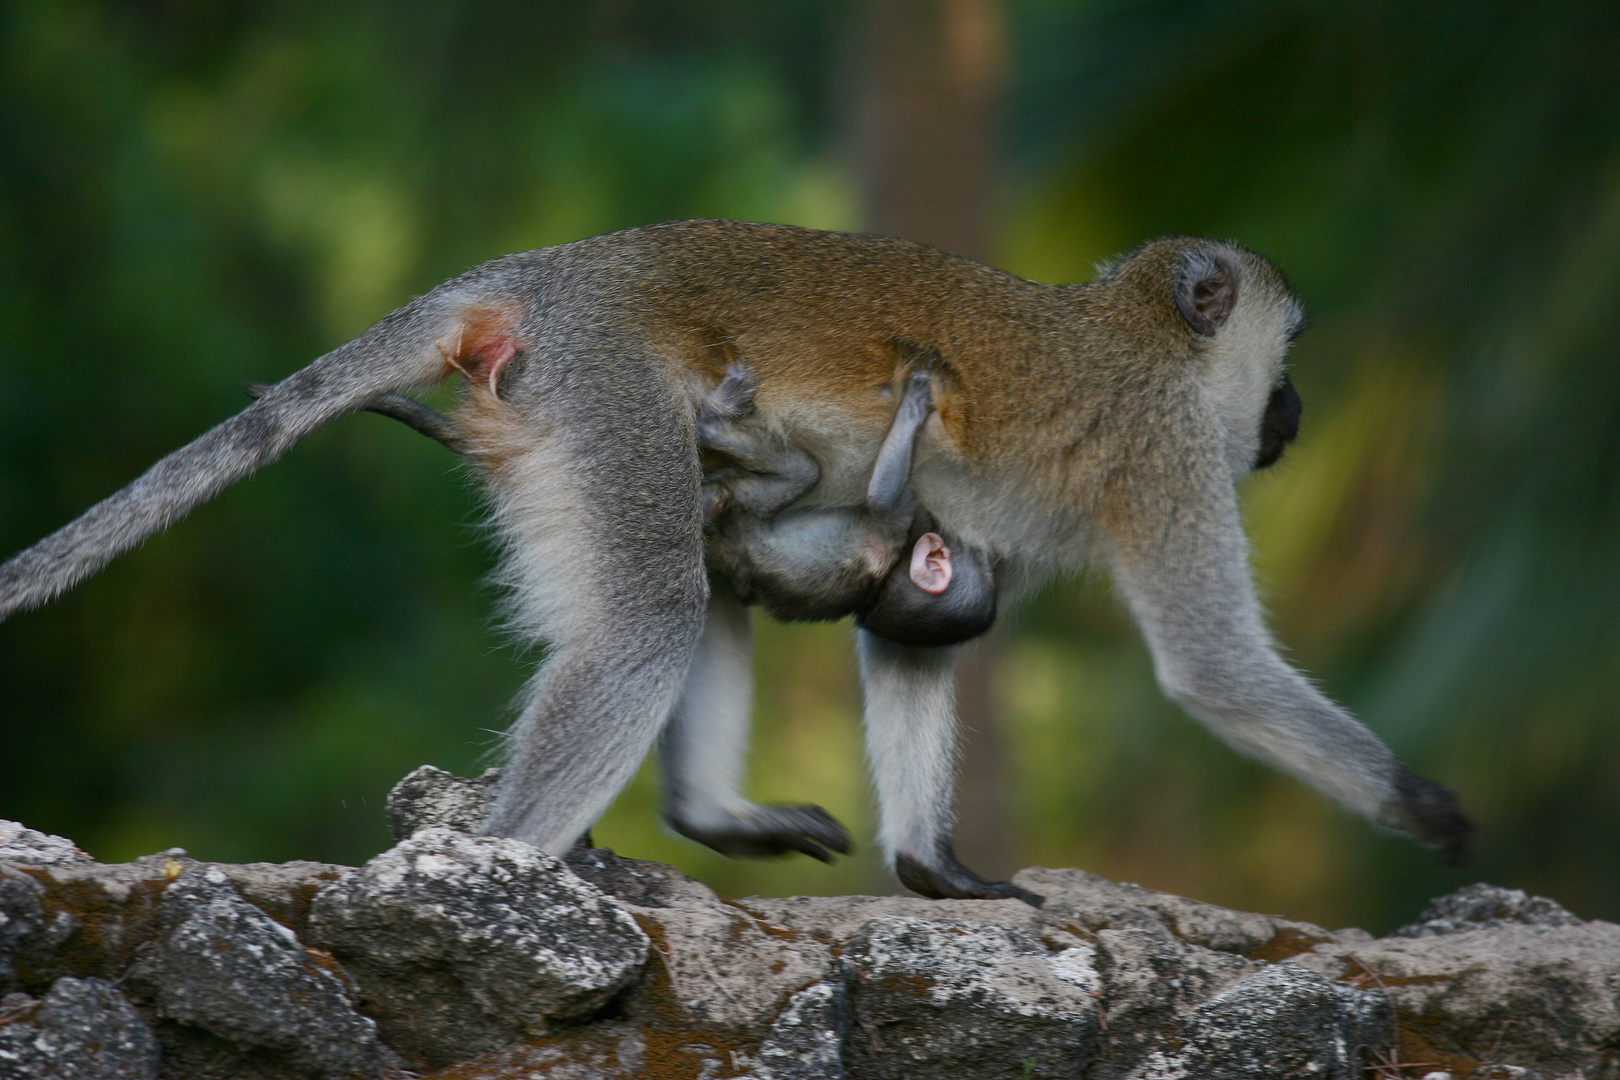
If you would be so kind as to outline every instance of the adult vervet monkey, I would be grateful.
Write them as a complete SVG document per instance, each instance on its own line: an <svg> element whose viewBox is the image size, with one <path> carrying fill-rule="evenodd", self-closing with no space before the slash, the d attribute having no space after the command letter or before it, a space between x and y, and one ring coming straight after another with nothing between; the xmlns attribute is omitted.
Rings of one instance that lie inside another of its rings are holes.
<svg viewBox="0 0 1620 1080"><path fill-rule="evenodd" d="M820 841L807 809L758 807L736 793L749 701L747 612L705 581L694 412L733 362L753 372L759 416L816 459L822 475L804 505L858 506L895 409L907 356L920 347L936 358L934 409L917 440L910 484L945 533L993 557L1004 593L1095 556L1105 560L1144 631L1162 688L1227 742L1300 778L1366 816L1461 857L1471 829L1449 792L1408 772L1384 744L1278 656L1254 596L1234 484L1272 449L1285 352L1302 319L1279 270L1239 247L1186 237L1157 240L1118 261L1094 284L1046 287L903 240L702 220L646 227L495 260L444 284L267 390L259 400L0 568L0 616L42 603L330 421L385 395L465 374L462 438L485 472L516 627L553 645L511 732L511 760L486 830L562 853L599 816L662 731L671 791L686 821L782 850ZM975 876L951 854L954 649L907 646L860 634L868 750L881 808L881 840L903 882L930 897L1030 896Z"/></svg>

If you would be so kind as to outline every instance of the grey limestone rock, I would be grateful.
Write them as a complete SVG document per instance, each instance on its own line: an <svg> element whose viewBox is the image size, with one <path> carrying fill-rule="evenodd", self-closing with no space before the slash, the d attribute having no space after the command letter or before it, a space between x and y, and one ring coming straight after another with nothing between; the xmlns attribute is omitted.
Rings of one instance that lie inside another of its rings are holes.
<svg viewBox="0 0 1620 1080"><path fill-rule="evenodd" d="M1194 946L1266 960L1283 959L1348 934L1352 941L1371 939L1362 931L1331 932L1312 924L1265 915L1236 911L1107 879L1080 869L1030 868L1015 876L1015 883L1047 897L1046 912L1092 930L1136 929L1169 935Z"/></svg>
<svg viewBox="0 0 1620 1080"><path fill-rule="evenodd" d="M1579 926L1584 922L1551 899L1529 896L1520 890L1478 883L1433 900L1415 922L1394 931L1397 936L1414 938L1456 933L1509 924L1546 927Z"/></svg>
<svg viewBox="0 0 1620 1080"><path fill-rule="evenodd" d="M1131 1076L1132 1080L1338 1080L1360 1080L1370 1053L1394 1044L1393 1014L1387 997L1381 992L1360 990L1334 982L1293 962L1266 966L1197 1007L1167 1041L1167 1048L1153 1051Z"/></svg>
<svg viewBox="0 0 1620 1080"><path fill-rule="evenodd" d="M570 865L594 873L596 880L619 883L626 908L649 930L656 956L648 979L623 1003L626 1019L662 1026L683 1026L736 1034L755 1032L772 1022L795 993L826 977L833 967L832 949L814 937L768 922L741 905L720 899L708 888L661 864L620 859L605 851L590 852L597 869L582 868L583 855L571 856Z"/></svg>
<svg viewBox="0 0 1620 1080"><path fill-rule="evenodd" d="M473 837L488 784L425 770L401 785L405 841L357 871L314 863L232 866L198 863L177 849L112 867L84 860L69 843L11 827L0 883L0 1080L23 1076L246 1080L404 1076L397 1067L443 1070L436 1079L604 1080L648 1076L754 1080L881 1080L892 1077L1136 1080L1367 1076L1369 1066L1404 1060L1403 1075L1440 1080L1620 1080L1620 926L1577 918L1550 901L1483 885L1436 900L1418 923L1388 938L1219 908L1070 870L1027 869L1017 882L1050 898L1042 910L1014 901L932 901L906 896L723 899L673 868L579 847L560 862L516 841Z"/></svg>
<svg viewBox="0 0 1620 1080"><path fill-rule="evenodd" d="M441 825L468 834L477 834L488 816L494 797L494 789L501 773L500 768L489 768L477 778L463 778L432 766L423 765L404 777L389 792L386 802L386 813L391 834L396 842L403 841L421 829Z"/></svg>
<svg viewBox="0 0 1620 1080"><path fill-rule="evenodd" d="M0 1080L157 1080L159 1073L159 1045L149 1025L118 989L101 979L59 978L43 999L37 1002L23 994L13 994L0 1001Z"/></svg>
<svg viewBox="0 0 1620 1080"><path fill-rule="evenodd" d="M7 978L22 979L31 993L42 994L55 978L93 976L117 981L168 932L160 917L165 890L182 874L210 868L224 874L245 900L296 932L303 930L310 901L318 888L351 869L312 862L236 865L199 863L175 848L119 865L74 861L19 869L15 864L0 863L0 993L8 987Z"/></svg>
<svg viewBox="0 0 1620 1080"><path fill-rule="evenodd" d="M1105 1027L1092 1073L1101 1080L1125 1075L1156 1047L1166 1032L1175 1032L1199 1005L1260 968L1260 963L1185 942L1167 933L1134 927L1100 930L1095 935L1095 963L1106 988L1099 1001L1100 1022Z"/></svg>
<svg viewBox="0 0 1620 1080"><path fill-rule="evenodd" d="M78 921L64 910L48 915L43 904L46 888L29 875L11 866L0 865L0 994L19 986L22 971L43 965L54 950L74 932Z"/></svg>
<svg viewBox="0 0 1620 1080"><path fill-rule="evenodd" d="M705 1072L701 1056L691 1055L690 1068L677 1072L649 1070L649 1041L645 1033L633 1025L614 1021L604 1022L562 1030L543 1040L535 1039L502 1047L452 1067L447 1073L459 1080L640 1080L654 1076L734 1075L717 1073L713 1067Z"/></svg>
<svg viewBox="0 0 1620 1080"><path fill-rule="evenodd" d="M843 1063L843 1047L849 1031L848 993L842 980L829 980L814 984L795 994L770 1026L759 1049L758 1080L847 1080L848 1075Z"/></svg>
<svg viewBox="0 0 1620 1080"><path fill-rule="evenodd" d="M1620 1077L1620 926L1596 920L1565 923L1563 909L1532 897L1507 909L1535 913L1535 923L1497 916L1504 891L1474 885L1430 906L1440 919L1461 924L1445 932L1383 938L1354 945L1322 944L1297 960L1333 979L1383 990L1391 998L1415 1059L1440 1062L1466 1076L1510 1075L1513 1067L1546 1080L1585 1080ZM1485 913L1486 919L1456 918L1455 912Z"/></svg>
<svg viewBox="0 0 1620 1080"><path fill-rule="evenodd" d="M564 862L575 874L626 904L642 909L669 908L679 906L695 897L706 903L715 899L713 892L667 864L618 856L609 849L576 847L564 856Z"/></svg>
<svg viewBox="0 0 1620 1080"><path fill-rule="evenodd" d="M224 1047L177 1032L166 1042L178 1057L205 1055L218 1070L220 1056L229 1057L228 1047L248 1048L267 1060L261 1071L277 1072L275 1058L285 1059L288 1076L348 1077L374 1074L385 1060L374 1022L354 1009L355 992L346 976L329 959L304 947L292 932L243 899L218 867L188 869L164 892L159 920L167 930L159 948L148 949L129 977L160 1018L200 1030L229 1045Z"/></svg>
<svg viewBox="0 0 1620 1080"><path fill-rule="evenodd" d="M40 866L92 862L92 858L67 839L29 829L16 822L0 819L0 862Z"/></svg>
<svg viewBox="0 0 1620 1080"><path fill-rule="evenodd" d="M1028 931L955 919L889 916L872 920L846 947L852 1018L848 1065L855 1076L877 1080L899 1080L944 1074L1011 1080L1079 1075L1095 1050L1101 1034L1098 1001L1104 987L1095 965L1095 950L1082 942L1057 950Z"/></svg>
<svg viewBox="0 0 1620 1080"><path fill-rule="evenodd" d="M648 954L648 937L617 902L571 873L561 862L520 841L463 835L445 827L430 827L318 893L311 910L308 940L330 950L355 977L386 1041L415 1065L441 1066L528 1036L545 1034L551 1020L584 1017L637 980Z"/></svg>
<svg viewBox="0 0 1620 1080"><path fill-rule="evenodd" d="M1015 901L933 901L904 897L830 897L750 898L735 902L780 932L794 932L843 945L848 960L877 927L900 922L959 922L1017 943L1023 962L1042 952L1049 962L1083 960L1068 971L1088 990L1083 1023L1096 1029L1086 1034L1085 1076L1103 1080L1125 1077L1193 1017L1197 1008L1241 980L1265 969L1266 957L1296 955L1319 944L1371 940L1364 932L1331 933L1308 924L1232 911L1109 881L1081 871L1031 870L1018 875L1019 884L1049 896L1040 911ZM915 952L919 969L897 979L897 1012L916 1024L929 1009L940 1027L985 1023L984 1001L969 993L946 1000L920 992L949 969L925 948ZM845 1057L853 1077L903 1075L905 1069L880 1023L876 1033L886 1050L873 1054L870 1027L871 982L862 983L859 967L847 976L856 1016ZM1077 1057L1062 1053L1032 1054L1026 1050L1010 1075L1068 1077ZM1008 1075L1005 1060L982 1072L970 1052L959 1070L961 1076ZM942 1059L956 1059L947 1042L924 1033L921 1044L938 1049ZM1016 1040L1023 1034L1010 1018L1002 1029ZM906 1003L906 995L927 1000L919 1010ZM913 1064L922 1076L939 1064Z"/></svg>
<svg viewBox="0 0 1620 1080"><path fill-rule="evenodd" d="M874 921L887 918L957 919L1023 931L1038 938L1064 925L1063 920L1054 920L1043 911L1017 900L929 900L913 896L805 896L801 897L751 897L729 902L755 916L763 925L773 927L773 933L803 935L822 941L844 942L853 938Z"/></svg>

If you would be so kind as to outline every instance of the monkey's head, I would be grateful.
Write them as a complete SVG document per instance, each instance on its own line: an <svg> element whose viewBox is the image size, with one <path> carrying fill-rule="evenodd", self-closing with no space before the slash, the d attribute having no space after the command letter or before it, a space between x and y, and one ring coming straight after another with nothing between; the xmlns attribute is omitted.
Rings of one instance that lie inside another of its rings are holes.
<svg viewBox="0 0 1620 1080"><path fill-rule="evenodd" d="M897 560L880 585L870 605L857 615L857 623L868 631L903 645L942 646L961 643L983 634L994 623L996 612L996 588L991 560L985 552L961 547L953 552L940 535L928 530L917 538L908 554Z"/></svg>
<svg viewBox="0 0 1620 1080"><path fill-rule="evenodd" d="M1229 460L1236 474L1273 465L1298 434L1302 403L1284 368L1287 351L1306 323L1304 314L1279 267L1239 246L1192 240L1181 254L1173 295L1177 310L1210 366L1209 393L1227 433Z"/></svg>
<svg viewBox="0 0 1620 1080"><path fill-rule="evenodd" d="M1151 242L1104 269L1102 283L1126 294L1121 307L1141 306L1138 331L1145 340L1164 341L1202 367L1204 396L1223 432L1228 462L1235 476L1274 464L1297 435L1303 403L1284 369L1287 351L1305 325L1305 315L1280 269L1264 258L1235 244L1175 235Z"/></svg>

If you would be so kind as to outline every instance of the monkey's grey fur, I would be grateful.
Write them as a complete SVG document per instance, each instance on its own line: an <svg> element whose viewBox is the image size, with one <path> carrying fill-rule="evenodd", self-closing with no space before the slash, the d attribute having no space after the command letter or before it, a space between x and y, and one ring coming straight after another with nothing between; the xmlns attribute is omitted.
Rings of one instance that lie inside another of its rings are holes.
<svg viewBox="0 0 1620 1080"><path fill-rule="evenodd" d="M1277 268L1240 247L1190 238L1160 239L1119 260L1093 285L1045 287L905 241L727 222L684 222L642 228L496 260L444 284L268 390L259 400L0 569L0 617L43 603L331 420L461 370L468 378L460 435L485 472L515 627L553 646L511 733L511 760L486 829L562 853L602 812L661 732L672 818L760 853L837 845L843 831L815 807L759 807L738 793L751 694L747 610L721 579L711 592L705 571L700 456L693 417L730 364L743 363L757 379L760 421L814 459L821 477L795 508L860 507L916 348L936 357L935 409L917 437L910 487L946 534L995 561L998 583L1014 592L1093 556L1105 560L1143 629L1163 688L1227 742L1303 779L1364 815L1461 856L1471 828L1447 791L1406 771L1386 746L1277 655L1253 591L1233 482L1285 444L1299 415L1282 363L1302 317ZM951 855L955 647L908 646L860 631L868 748L881 811L880 839L906 885L931 896L1037 898L977 877Z"/></svg>

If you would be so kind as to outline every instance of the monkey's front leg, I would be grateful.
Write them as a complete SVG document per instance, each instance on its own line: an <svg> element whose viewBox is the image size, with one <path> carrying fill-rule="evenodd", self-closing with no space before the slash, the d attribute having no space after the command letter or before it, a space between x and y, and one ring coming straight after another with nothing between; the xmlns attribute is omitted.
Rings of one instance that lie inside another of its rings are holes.
<svg viewBox="0 0 1620 1080"><path fill-rule="evenodd" d="M1113 572L1147 639L1159 681L1165 692L1228 744L1290 774L1375 821L1406 832L1440 849L1444 861L1454 864L1464 860L1473 828L1450 791L1409 771L1374 733L1329 699L1279 655L1266 630L1250 577L1248 551L1230 480L1220 474L1220 463L1205 461L1163 476L1180 481L1158 505L1147 501L1110 520Z"/></svg>
<svg viewBox="0 0 1620 1080"><path fill-rule="evenodd" d="M880 838L903 885L933 899L1018 899L1039 907L1045 898L1006 882L987 882L957 860L952 844L955 744L956 740L955 667L961 649L901 645L863 630L859 632L859 653L865 700L865 718L868 753L880 807Z"/></svg>
<svg viewBox="0 0 1620 1080"><path fill-rule="evenodd" d="M679 702L659 744L666 794L666 819L675 831L727 855L764 858L798 852L830 863L833 852L848 854L852 846L846 830L821 807L809 805L760 805L740 795L752 702L751 628L749 610L720 583L713 584L706 623Z"/></svg>

